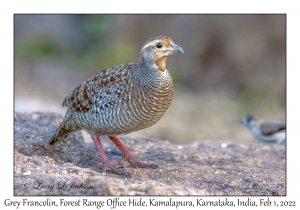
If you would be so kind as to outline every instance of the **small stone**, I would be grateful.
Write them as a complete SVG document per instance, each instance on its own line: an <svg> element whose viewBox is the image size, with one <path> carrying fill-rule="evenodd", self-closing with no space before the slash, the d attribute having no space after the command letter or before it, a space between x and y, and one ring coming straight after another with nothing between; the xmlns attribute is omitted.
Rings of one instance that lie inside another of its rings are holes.
<svg viewBox="0 0 300 210"><path fill-rule="evenodd" d="M220 145L222 148L226 148L227 147L227 143L223 143Z"/></svg>
<svg viewBox="0 0 300 210"><path fill-rule="evenodd" d="M31 174L31 171L26 171L28 172L25 172L21 175L27 176Z"/></svg>

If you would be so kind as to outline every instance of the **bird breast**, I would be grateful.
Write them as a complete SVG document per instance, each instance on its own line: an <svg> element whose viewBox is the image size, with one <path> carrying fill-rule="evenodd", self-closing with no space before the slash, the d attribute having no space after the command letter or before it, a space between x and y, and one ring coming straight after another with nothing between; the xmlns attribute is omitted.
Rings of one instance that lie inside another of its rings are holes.
<svg viewBox="0 0 300 210"><path fill-rule="evenodd" d="M124 134L146 128L156 123L164 114L168 108L170 106L173 94L173 89L172 80L168 71L167 70L163 72L159 71L159 75L151 78L151 84L149 80L145 83L132 70L128 74L128 82L113 83L114 85L102 87L97 90L93 88L94 94L92 100L92 105L90 110L86 112L74 112L74 118L76 118L76 123L84 129L95 135L117 135Z"/></svg>

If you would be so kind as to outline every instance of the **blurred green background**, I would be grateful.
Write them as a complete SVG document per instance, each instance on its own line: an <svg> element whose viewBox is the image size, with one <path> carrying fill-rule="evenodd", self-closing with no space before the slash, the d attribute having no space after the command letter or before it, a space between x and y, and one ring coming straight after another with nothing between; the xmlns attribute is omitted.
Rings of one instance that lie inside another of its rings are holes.
<svg viewBox="0 0 300 210"><path fill-rule="evenodd" d="M285 118L286 110L286 15L280 15L37 15L15 14L14 19L14 69L15 111L27 112L36 111L50 111L64 114L67 108L61 106L64 97L77 86L101 70L124 63L137 62L140 50L146 40L154 36L163 35L171 37L173 41L184 49L185 54L175 54L167 60L167 68L171 73L174 83L174 96L171 106L163 118L152 127L130 134L131 137L139 136L163 139L178 143L187 143L195 141L212 140L230 140L244 142L257 142L247 130L239 124L239 119L248 114L254 114L267 119ZM85 139L89 141L89 137L84 133Z"/></svg>

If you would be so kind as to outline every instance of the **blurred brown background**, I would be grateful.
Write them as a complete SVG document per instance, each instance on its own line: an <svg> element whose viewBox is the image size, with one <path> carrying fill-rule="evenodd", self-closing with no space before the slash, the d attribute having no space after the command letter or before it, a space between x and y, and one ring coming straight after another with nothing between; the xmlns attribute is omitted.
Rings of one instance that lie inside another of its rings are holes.
<svg viewBox="0 0 300 210"><path fill-rule="evenodd" d="M207 140L226 140L256 142L247 129L239 124L239 119L250 113L268 119L285 118L286 94L286 15L280 15L14 15L14 24L15 92L15 111L52 111L64 114L67 108L61 106L64 97L77 86L100 70L124 63L137 62L140 50L146 40L154 36L163 35L171 37L173 41L184 49L185 54L177 54L168 59L167 66L173 78L175 88L173 100L171 106L163 118L156 124L150 128L128 135L165 139L179 143Z"/></svg>

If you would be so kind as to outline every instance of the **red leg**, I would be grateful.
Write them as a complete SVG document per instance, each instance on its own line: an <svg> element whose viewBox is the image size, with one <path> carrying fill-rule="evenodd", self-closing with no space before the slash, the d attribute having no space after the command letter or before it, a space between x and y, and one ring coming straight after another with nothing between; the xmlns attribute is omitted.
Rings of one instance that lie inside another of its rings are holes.
<svg viewBox="0 0 300 210"><path fill-rule="evenodd" d="M105 172L105 166L106 166L110 169L114 171L115 173L120 174L129 175L129 173L125 171L119 169L119 167L122 165L117 165L110 163L110 162L103 148L99 137L91 136L102 158L103 168L102 166L102 171Z"/></svg>
<svg viewBox="0 0 300 210"><path fill-rule="evenodd" d="M149 168L158 168L158 166L153 164L148 164L137 161L127 149L123 144L118 138L113 136L109 136L109 137L111 140L119 149L123 154L124 155L124 159L128 161L131 165L132 167Z"/></svg>

